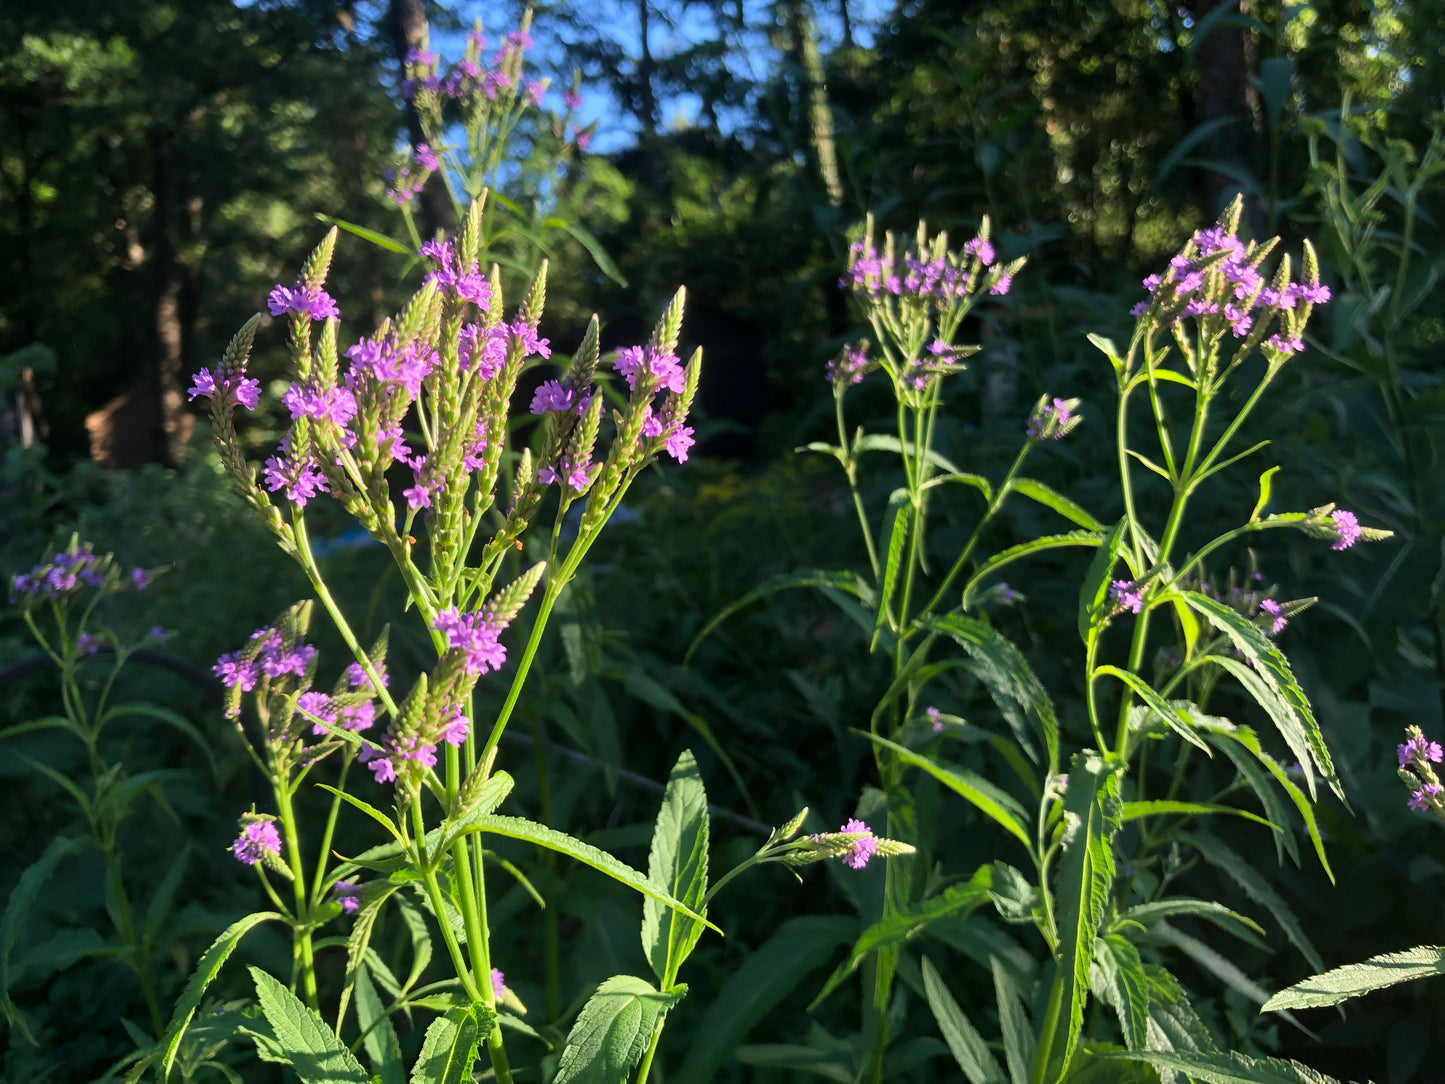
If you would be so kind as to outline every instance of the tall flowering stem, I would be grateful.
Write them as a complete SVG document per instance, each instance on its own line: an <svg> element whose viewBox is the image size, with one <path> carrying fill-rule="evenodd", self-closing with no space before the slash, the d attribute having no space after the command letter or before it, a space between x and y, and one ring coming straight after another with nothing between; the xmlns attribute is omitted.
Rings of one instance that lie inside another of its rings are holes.
<svg viewBox="0 0 1445 1084"><path fill-rule="evenodd" d="M553 608L638 474L662 454L685 461L693 432L687 421L700 376L700 352L684 365L677 356L685 295L679 290L647 344L619 352L614 368L629 390L625 407L604 419L596 318L561 379L544 385L530 407L542 422L508 481L503 476L517 382L527 365L550 357L550 343L539 335L548 273L545 261L514 311L505 311L498 268L482 269L482 201L475 201L458 236L421 246L431 267L421 288L397 316L344 350L340 342L340 313L324 286L338 236L333 229L292 284L272 291L271 312L288 319L294 378L281 398L292 425L261 471L246 460L234 422L236 411L257 407L260 387L245 371L257 324L249 322L215 370L198 373L191 395L210 398L214 431L229 475L281 545L300 565L353 657L330 694L314 688L319 660L302 639L311 611L306 603L217 663L234 719L249 699L260 733L258 764L271 781L276 811L247 813L235 857L256 867L265 889L292 923L296 982L309 1004L318 1002L311 931L342 908L359 906L351 868L333 869L329 846L341 803L360 800L344 788L348 777L395 789L396 816L389 829L416 867L434 915L460 911L466 945L444 920L438 924L464 992L490 1013L495 1005L483 849L476 836L457 831L443 854L428 851L428 795L441 805L445 823L462 814L491 776L499 740L521 695ZM388 689L384 639L365 649L327 583L307 531L306 508L322 499L334 500L390 552L438 658L405 695ZM333 753L342 759L342 786L334 788L317 867L304 866L294 795L312 767ZM502 705L489 730L477 733L473 692L480 681L508 666L510 630L539 586L542 593ZM554 507L546 558L502 583L509 561L546 507ZM512 1079L500 1029L492 1026L486 1043L497 1080ZM560 527L572 504L586 501L577 537L564 547ZM292 903L282 904L268 876L292 881ZM353 760L368 770L348 775Z"/></svg>

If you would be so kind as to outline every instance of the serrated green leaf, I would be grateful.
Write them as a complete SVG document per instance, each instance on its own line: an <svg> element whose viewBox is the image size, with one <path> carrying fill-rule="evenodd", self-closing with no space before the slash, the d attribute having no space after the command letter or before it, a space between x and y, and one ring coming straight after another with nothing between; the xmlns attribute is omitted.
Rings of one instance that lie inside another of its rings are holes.
<svg viewBox="0 0 1445 1084"><path fill-rule="evenodd" d="M1138 949L1128 940L1118 934L1110 934L1099 939L1097 943L1109 960L1107 996L1118 1017L1126 1045L1131 1050L1143 1049L1146 1045L1149 1002L1148 984Z"/></svg>
<svg viewBox="0 0 1445 1084"><path fill-rule="evenodd" d="M449 851L457 839L471 831L478 831L472 818L492 813L498 808L513 789L514 781L506 771L498 770L492 773L470 798L465 809L459 810L448 818L441 826L428 832L426 838L426 853L434 860Z"/></svg>
<svg viewBox="0 0 1445 1084"><path fill-rule="evenodd" d="M992 881L992 867L984 866L977 870L969 882L950 886L942 892L904 910L890 912L882 919L867 928L855 943L847 959L841 962L809 1007L810 1012L846 979L869 953L904 942L933 922L980 906L989 900Z"/></svg>
<svg viewBox="0 0 1445 1084"><path fill-rule="evenodd" d="M929 959L925 956L921 967L926 997L944 1040L970 1084L1005 1084L1007 1078L983 1038L961 1010Z"/></svg>
<svg viewBox="0 0 1445 1084"><path fill-rule="evenodd" d="M972 662L971 671L983 684L1008 723L1019 744L1036 763L1038 759L1033 733L1042 739L1048 764L1055 763L1058 747L1058 722L1051 699L1018 648L985 622L954 613L924 622L924 627L947 635L968 654Z"/></svg>
<svg viewBox="0 0 1445 1084"><path fill-rule="evenodd" d="M166 1080L175 1061L183 1036L200 1003L206 989L247 932L263 921L285 921L283 916L274 912L256 912L234 922L216 938L202 955L173 1012L171 1021L159 1045L165 1051L158 1065L158 1078L162 1083Z"/></svg>
<svg viewBox="0 0 1445 1084"><path fill-rule="evenodd" d="M1202 1084L1340 1084L1337 1080L1300 1063L1270 1058L1251 1058L1236 1052L1195 1052L1132 1051L1125 1053L1100 1053L1097 1057L1115 1060L1145 1061L1160 1069L1168 1069L1183 1073Z"/></svg>
<svg viewBox="0 0 1445 1084"><path fill-rule="evenodd" d="M1437 946L1418 946L1408 950L1375 956L1359 963L1342 966L1304 980L1274 994L1262 1005L1261 1012L1332 1006L1348 999L1400 983L1445 974L1445 949Z"/></svg>
<svg viewBox="0 0 1445 1084"><path fill-rule="evenodd" d="M1268 910L1276 922L1316 970L1323 970L1321 958L1304 931L1297 918L1282 897L1255 868L1229 847L1210 835L1181 833L1178 838L1183 842L1196 848L1204 859L1234 880L1247 895Z"/></svg>
<svg viewBox="0 0 1445 1084"><path fill-rule="evenodd" d="M619 882L682 912L717 932L721 932L716 926L641 873L605 852L571 836L527 819L493 814L479 817L475 820L482 831L528 842L566 855L603 873Z"/></svg>
<svg viewBox="0 0 1445 1084"><path fill-rule="evenodd" d="M889 612L907 539L911 507L902 504L895 508L877 604L875 622L870 645L870 652L876 649L879 638L889 620ZM907 615L899 614L899 627L907 620Z"/></svg>
<svg viewBox="0 0 1445 1084"><path fill-rule="evenodd" d="M370 977L369 968L363 967L357 974L355 986L358 1025L362 1032L362 1043L375 1075L384 1084L400 1084L403 1079L402 1053L395 1029L386 1015L384 1006Z"/></svg>
<svg viewBox="0 0 1445 1084"><path fill-rule="evenodd" d="M1088 644L1096 628L1110 611L1109 592L1114 566L1117 562L1122 539L1128 523L1127 518L1122 518L1109 531L1086 572L1081 591L1077 619L1079 635L1084 644Z"/></svg>
<svg viewBox="0 0 1445 1084"><path fill-rule="evenodd" d="M85 846L85 841L77 838L55 837L38 859L26 868L13 889L0 922L0 1009L13 1029L22 1034L33 1046L36 1042L23 1018L9 997L11 953L18 935L25 923L42 886L63 858Z"/></svg>
<svg viewBox="0 0 1445 1084"><path fill-rule="evenodd" d="M1201 737L1194 732L1191 719L1167 701L1143 679L1130 671L1109 665L1102 665L1093 670L1096 676L1103 675L1115 677L1142 699L1149 709L1190 744L1196 746L1208 756L1212 756L1212 751Z"/></svg>
<svg viewBox="0 0 1445 1084"><path fill-rule="evenodd" d="M1010 971L998 957L991 957L989 963L993 978L1005 1053L1011 1084L1028 1084L1031 1069L1035 1061L1036 1037L1024 1003L1024 993Z"/></svg>
<svg viewBox="0 0 1445 1084"><path fill-rule="evenodd" d="M474 1063L478 1060L480 1044L490 1032L495 1019L493 1011L485 1004L477 1003L467 1007L454 1007L432 1022L427 1031L420 1054L413 1068L409 1084L472 1084Z"/></svg>
<svg viewBox="0 0 1445 1084"><path fill-rule="evenodd" d="M1278 832L1283 830L1257 814L1231 806L1215 803L1203 803L1157 800L1125 802L1123 806L1122 820L1126 822L1150 816L1167 815L1193 816L1206 815L1234 815L1253 821Z"/></svg>
<svg viewBox="0 0 1445 1084"><path fill-rule="evenodd" d="M960 766L935 761L880 736L859 731L875 743L890 750L899 760L921 769L953 791L1006 830L1028 848L1032 846L1026 826L1028 815L1021 804L1010 794L979 774Z"/></svg>
<svg viewBox="0 0 1445 1084"><path fill-rule="evenodd" d="M1244 936L1241 931L1249 931L1262 936L1266 931L1252 919L1233 910L1218 902L1184 897L1175 897L1168 899L1144 903L1127 909L1119 915L1118 923L1134 922L1144 927L1160 919L1181 915L1200 917L1237 936Z"/></svg>
<svg viewBox="0 0 1445 1084"><path fill-rule="evenodd" d="M648 876L655 884L667 886L671 894L701 914L708 885L709 823L706 794L695 759L690 750L681 754L670 775L653 833L649 858ZM671 983L702 932L700 924L679 914L652 897L644 898L641 937L644 950L659 981Z"/></svg>
<svg viewBox="0 0 1445 1084"><path fill-rule="evenodd" d="M705 1013L707 1025L694 1035L682 1066L673 1078L692 1084L709 1084L716 1072L754 1025L787 996L805 975L826 963L837 947L850 941L857 927L853 919L833 916L807 916L786 919L767 942L752 952L735 968Z"/></svg>
<svg viewBox="0 0 1445 1084"><path fill-rule="evenodd" d="M347 1048L314 1012L306 1006L280 982L254 965L249 970L256 985L258 1002L292 1068L304 1084L370 1084L371 1078Z"/></svg>
<svg viewBox="0 0 1445 1084"><path fill-rule="evenodd" d="M1271 717L1305 770L1306 785L1311 797L1315 798L1314 771L1318 770L1342 802L1346 801L1329 752L1308 701L1281 652L1254 624L1227 605L1199 593L1186 591L1179 594L1193 609L1229 638L1236 649L1255 665L1249 667L1235 659L1219 656L1215 661L1239 679Z"/></svg>
<svg viewBox="0 0 1445 1084"><path fill-rule="evenodd" d="M968 611L976 588L1000 568L1015 561L1039 552L1057 548L1080 547L1098 547L1103 541L1103 533L1085 530L1040 537L1008 548L993 555L983 562L969 579L963 590L961 608Z"/></svg>
<svg viewBox="0 0 1445 1084"><path fill-rule="evenodd" d="M644 980L629 975L618 975L605 980L587 1002L570 1032L559 1062L554 1084L625 1084L632 1069L641 1059L656 1029L669 1011L682 997L681 991L663 993Z"/></svg>
<svg viewBox="0 0 1445 1084"><path fill-rule="evenodd" d="M1108 528L1075 502L1041 482L1030 478L1015 478L1010 484L1010 490L1046 506L1072 522L1077 524L1096 536L1102 536Z"/></svg>
<svg viewBox="0 0 1445 1084"><path fill-rule="evenodd" d="M1104 914L1114 875L1113 838L1119 827L1118 771L1095 751L1085 750L1072 758L1064 804L1064 817L1073 819L1070 838L1060 859L1056 893L1058 904L1058 965L1063 987L1058 1031L1051 1039L1048 1080L1061 1080L1075 1049L1082 1027L1084 1007L1088 997L1096 939Z"/></svg>
<svg viewBox="0 0 1445 1084"><path fill-rule="evenodd" d="M344 1021L356 980L364 964L374 929L381 910L387 899L400 890L402 885L383 881L371 883L364 889L360 906L353 920L352 927L347 939L348 958L347 969L340 994L337 1021Z"/></svg>

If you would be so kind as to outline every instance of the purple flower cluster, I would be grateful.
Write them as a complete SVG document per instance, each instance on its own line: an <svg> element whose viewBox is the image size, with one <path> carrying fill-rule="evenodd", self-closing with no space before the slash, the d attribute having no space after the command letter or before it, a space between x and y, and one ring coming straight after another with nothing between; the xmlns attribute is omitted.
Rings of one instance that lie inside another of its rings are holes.
<svg viewBox="0 0 1445 1084"><path fill-rule="evenodd" d="M1337 509L1332 512L1330 517L1333 522L1334 529L1338 537L1331 547L1334 551L1342 551L1351 547L1361 538L1363 532L1357 518L1352 512L1342 509Z"/></svg>
<svg viewBox="0 0 1445 1084"><path fill-rule="evenodd" d="M1026 422L1026 439L1035 443L1045 440L1059 440L1066 436L1081 423L1082 418L1077 414L1080 400L1044 396L1038 403Z"/></svg>
<svg viewBox="0 0 1445 1084"><path fill-rule="evenodd" d="M268 298L268 308L272 316L278 316L289 311L316 321L339 317L339 310L333 298L324 290L317 286L308 285L304 280L299 280L291 287L276 284Z"/></svg>
<svg viewBox="0 0 1445 1084"><path fill-rule="evenodd" d="M563 483L573 492L578 494L586 492L603 464L597 463L579 463L569 454L563 453L555 464L544 465L538 469L537 478L544 484ZM686 459L685 449L681 458Z"/></svg>
<svg viewBox="0 0 1445 1084"><path fill-rule="evenodd" d="M1126 610L1138 615L1142 609L1144 591L1136 586L1134 580L1116 580L1111 583L1108 594L1110 599L1114 602L1117 613Z"/></svg>
<svg viewBox="0 0 1445 1084"><path fill-rule="evenodd" d="M505 977L503 972L497 968L492 968L490 975L491 985L495 1000L499 1000L503 997L505 988L504 983Z"/></svg>
<svg viewBox="0 0 1445 1084"><path fill-rule="evenodd" d="M1330 288L1317 281L1299 281L1272 287L1258 269L1265 252L1247 246L1222 226L1197 231L1185 250L1171 259L1169 268L1163 275L1151 274L1142 281L1147 296L1132 308L1131 315L1142 316L1160 302L1176 322L1185 316L1223 321L1237 340L1248 336L1259 320L1269 320L1276 314L1288 313L1299 318L1285 321L1280 331L1263 341L1282 355L1297 353L1305 348L1299 333L1311 306L1330 301Z"/></svg>
<svg viewBox="0 0 1445 1084"><path fill-rule="evenodd" d="M1398 767L1405 768L1417 762L1441 763L1445 758L1445 752L1440 743L1427 740L1422 733L1409 738L1406 743L1397 745Z"/></svg>
<svg viewBox="0 0 1445 1084"><path fill-rule="evenodd" d="M361 902L362 887L358 882L344 881L339 881L333 886L337 901L340 905L344 913L353 914L359 910Z"/></svg>
<svg viewBox="0 0 1445 1084"><path fill-rule="evenodd" d="M123 576L113 575L114 560L111 554L96 555L90 543L73 543L70 547L12 579L9 600L12 604L24 604L41 598L54 602L66 599L88 588L99 589L110 583L112 590L129 588L141 592L151 584L152 573L142 567L134 567Z"/></svg>
<svg viewBox="0 0 1445 1084"><path fill-rule="evenodd" d="M1440 799L1445 790L1439 783L1424 783L1413 792L1408 802L1409 808L1419 811L1425 811L1433 806Z"/></svg>
<svg viewBox="0 0 1445 1084"><path fill-rule="evenodd" d="M413 49L405 59L407 77L402 84L402 95L409 101L422 92L456 100L471 100L479 96L493 102L501 93L516 85L523 65L523 52L532 45L532 38L524 31L515 31L508 34L489 60L482 56L487 47L486 39L475 31L468 35L465 54L444 77L439 73L437 55L429 51ZM539 106L547 85L546 81L529 81L525 86L530 99Z"/></svg>
<svg viewBox="0 0 1445 1084"><path fill-rule="evenodd" d="M825 369L825 375L837 388L860 383L869 369L870 363L867 352L868 346L866 341L845 348L840 357L828 362Z"/></svg>
<svg viewBox="0 0 1445 1084"><path fill-rule="evenodd" d="M193 400L198 396L206 396L223 410L238 404L248 410L254 411L258 405L260 393L260 384L258 380L245 377L244 372L232 377L220 372L214 373L205 367L193 375L193 385L188 391L188 400Z"/></svg>
<svg viewBox="0 0 1445 1084"><path fill-rule="evenodd" d="M270 679L286 676L304 678L316 655L316 647L300 642L288 645L281 630L273 626L266 626L253 633L246 647L239 651L222 655L211 668L226 688L238 688L243 692L253 691L262 677Z"/></svg>
<svg viewBox="0 0 1445 1084"><path fill-rule="evenodd" d="M1287 626L1287 619L1283 614L1281 605L1274 599L1266 598L1259 601L1259 611L1271 619L1270 635L1278 635Z"/></svg>
<svg viewBox="0 0 1445 1084"><path fill-rule="evenodd" d="M489 309L491 302L491 289L477 262L473 260L467 267L462 265L451 241L432 240L422 243L420 254L434 262L436 268L427 274L425 281L434 283L443 291L463 301L472 303L484 312ZM528 353L541 352L534 349Z"/></svg>
<svg viewBox="0 0 1445 1084"><path fill-rule="evenodd" d="M851 868L857 870L864 868L877 850L877 842L867 824L858 819L850 819L839 830L844 833L868 833L861 838L853 842L849 853L843 856L843 861Z"/></svg>
<svg viewBox="0 0 1445 1084"><path fill-rule="evenodd" d="M688 457L688 452L694 443L694 428L682 425L680 420L670 424L659 414L655 414L650 407L645 409L642 429L642 437L649 440L664 437L664 449L676 462L685 462Z"/></svg>
<svg viewBox="0 0 1445 1084"><path fill-rule="evenodd" d="M244 824L240 834L230 847L233 856L240 862L254 866L262 862L267 854L279 857L281 846L281 841L279 833L274 822L269 820L255 820Z"/></svg>
<svg viewBox="0 0 1445 1084"><path fill-rule="evenodd" d="M640 381L646 390L657 391L665 389L679 395L684 389L685 372L680 359L672 354L661 352L650 345L627 347L620 349L614 362L614 368L625 377L629 389L636 392Z"/></svg>
<svg viewBox="0 0 1445 1084"><path fill-rule="evenodd" d="M449 648L460 653L465 674L476 675L499 669L506 662L506 649L499 641L499 635L507 625L487 610L463 613L453 606L440 611L432 628L443 634Z"/></svg>
<svg viewBox="0 0 1445 1084"><path fill-rule="evenodd" d="M404 205L413 199L421 192L432 173L438 170L440 164L436 155L427 144L421 143L410 149L407 156L398 168L388 169L385 176L387 183L386 198L399 207Z"/></svg>
<svg viewBox="0 0 1445 1084"><path fill-rule="evenodd" d="M946 255L938 257L912 249L905 252L900 260L890 247L879 253L868 237L855 242L850 247L847 270L838 285L871 302L890 297L948 308L965 298L974 282L985 283L991 294L1006 294L1011 286L1011 276L1001 273L987 273L997 260L995 250L987 239L981 236L968 241L963 248L964 260L954 261Z"/></svg>

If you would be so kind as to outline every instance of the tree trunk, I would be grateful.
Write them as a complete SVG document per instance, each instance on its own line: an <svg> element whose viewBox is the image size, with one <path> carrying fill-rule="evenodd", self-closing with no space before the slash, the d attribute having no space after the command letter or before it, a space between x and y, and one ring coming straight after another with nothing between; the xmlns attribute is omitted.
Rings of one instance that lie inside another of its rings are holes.
<svg viewBox="0 0 1445 1084"><path fill-rule="evenodd" d="M1263 226L1254 154L1255 134L1263 129L1263 114L1259 94L1249 78L1253 75L1253 46L1244 28L1217 22L1199 44L1195 54L1196 85L1196 114L1199 125L1230 119L1208 135L1203 144L1206 159L1222 168L1204 170L1201 193L1208 218L1218 214L1238 190L1245 189L1247 218L1257 233ZM1227 0L1193 0L1188 9L1196 27ZM1248 16L1249 0L1239 0L1240 13Z"/></svg>
<svg viewBox="0 0 1445 1084"><path fill-rule="evenodd" d="M799 105L807 131L807 156L815 174L821 182L831 207L840 207L843 201L843 193L838 166L834 130L819 50L804 8L804 0L790 0L785 11L793 59L801 74Z"/></svg>
<svg viewBox="0 0 1445 1084"><path fill-rule="evenodd" d="M182 420L185 405L182 384L184 366L181 312L182 282L172 231L172 133L155 127L151 132L153 217L152 228L153 317L160 410L162 455L170 465L179 461L182 441Z"/></svg>
<svg viewBox="0 0 1445 1084"><path fill-rule="evenodd" d="M638 0L640 54L637 71L638 85L639 118L642 128L639 144L641 175L643 183L655 198L663 196L664 186L658 143L658 110L654 82L656 65L650 49L650 0Z"/></svg>
<svg viewBox="0 0 1445 1084"><path fill-rule="evenodd" d="M429 28L425 10L425 0L390 0L388 24L398 64L404 69L406 57L411 50L423 48L427 42ZM452 233L457 227L456 215L443 178L439 172L431 175L418 197L419 201L424 235L430 237L439 232ZM407 102L405 113L409 141L413 147L425 142L420 116L412 103Z"/></svg>

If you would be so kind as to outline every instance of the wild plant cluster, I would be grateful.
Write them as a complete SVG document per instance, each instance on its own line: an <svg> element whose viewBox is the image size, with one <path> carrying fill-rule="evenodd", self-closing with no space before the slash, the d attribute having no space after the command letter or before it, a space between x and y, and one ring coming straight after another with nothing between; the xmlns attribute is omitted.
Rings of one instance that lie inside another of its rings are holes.
<svg viewBox="0 0 1445 1084"><path fill-rule="evenodd" d="M11 954L31 907L63 860L87 847L101 855L111 932L54 948L113 960L132 974L148 1011L109 1079L249 1079L262 1061L309 1083L686 1080L696 1054L663 1043L665 1025L685 996L720 1006L756 990L763 1013L798 987L818 1006L853 992L848 1036L797 1018L791 1043L746 1048L754 1072L801 1070L844 1082L906 1079L929 1059L950 1056L971 1084L1155 1080L1327 1082L1325 1073L1255 1050L1234 1049L1198 1005L1199 975L1282 1015L1441 970L1441 949L1419 948L1327 973L1270 996L1197 929L1258 949L1281 935L1324 972L1303 926L1270 883L1213 825L1232 817L1272 843L1276 860L1332 872L1321 808L1350 796L1280 634L1312 606L1311 583L1271 579L1248 546L1265 531L1302 531L1330 560L1391 536L1338 505L1278 511L1267 444L1242 440L1332 294L1309 242L1297 256L1242 234L1239 200L1144 282L1127 342L1090 335L1115 394L1107 406L1075 388L1057 388L1017 421L1017 455L1000 477L953 463L939 447L954 381L979 348L962 340L975 309L1007 295L1028 266L1000 254L987 217L962 244L921 224L910 239L861 223L837 282L855 305L860 333L827 367L837 440L806 445L840 470L866 564L785 575L744 591L694 637L689 657L748 606L792 588L814 590L864 633L853 667L876 675L882 693L857 714L872 776L837 829L771 795L761 845L719 846L699 757L684 751L663 787L645 871L518 804L514 777L529 768L507 736L539 686L538 652L586 578L585 564L644 471L687 469L703 356L681 357L686 295L680 287L645 341L604 353L597 317L565 360L541 333L550 267L541 259L521 290L508 290L496 247L509 233L542 250L514 203L493 207L514 128L549 88L524 76L527 24L489 56L479 31L451 69L423 48L409 57L406 86L427 132L387 179L412 239L406 249L423 271L411 300L376 328L350 327L327 276L348 251L333 227L290 283L280 282L216 363L194 376L226 478L310 590L213 663L223 702L200 727L157 703L113 701L110 685L135 652L164 643L164 628L133 642L97 622L98 603L146 589L160 569L126 568L77 539L10 581L10 600L58 674L62 711L0 734L62 731L84 752L74 771L29 762L73 799L86 831L55 839L20 880L3 918L4 1015L18 1037L36 1040L9 994ZM231 858L254 874L247 912L216 934L173 998L165 981L168 911L186 871L184 854L160 884L127 881L120 827L143 797L166 804L165 771L131 772L108 758L102 732L123 717L144 717L177 730L207 756L228 729L253 762L256 800L235 812ZM546 906L547 881L497 851L503 840L591 869L632 891L645 965L529 1006L518 991L562 951L555 922L542 945L519 940L497 900L516 890ZM725 945L713 901L735 878L767 864L842 881L859 918L813 930L833 973L810 991L797 957L762 949L725 977L700 968L725 994L690 990L683 969L700 945ZM317 516L333 535L339 518L385 552L421 657L397 657L393 630L364 638L319 556ZM1027 473L1086 427L1110 427L1116 457L1095 467L1114 499L1109 519ZM1031 597L1076 632L1065 689L1050 689L996 619ZM1414 727L1397 754L1411 809L1445 820L1441 745ZM1245 471L1257 479L1255 504L1217 534L1193 511L1200 494ZM236 1000L215 996L228 961L268 928L285 944ZM1039 597L1028 576L1042 554L1088 550L1075 595ZM411 207L433 177L458 201L453 234L420 238ZM269 396L249 367L256 343L285 331L290 371ZM1217 869L1267 911L1271 926L1198 890L1193 869ZM548 173L590 137L571 126L576 83L550 122ZM1022 501L1058 523L1051 532L998 545L1000 523ZM245 420L270 396L288 420L278 444L256 451ZM339 849L343 819L371 834L366 848ZM1230 779L1211 794L1193 785L1205 761ZM966 683L985 689L992 709L965 713ZM522 391L524 374L547 364L557 372ZM863 394L887 407L849 418ZM445 145L456 109L464 145ZM345 651L322 650L316 624Z"/></svg>

